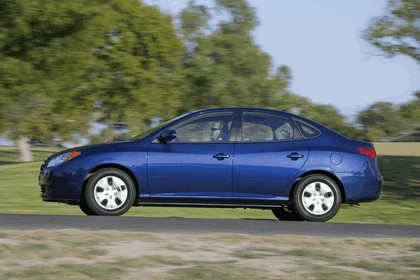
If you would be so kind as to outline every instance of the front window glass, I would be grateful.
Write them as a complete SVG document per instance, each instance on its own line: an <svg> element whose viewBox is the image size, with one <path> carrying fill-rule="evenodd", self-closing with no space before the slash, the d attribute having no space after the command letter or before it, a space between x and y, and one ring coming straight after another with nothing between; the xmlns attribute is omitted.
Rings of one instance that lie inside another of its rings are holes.
<svg viewBox="0 0 420 280"><path fill-rule="evenodd" d="M274 114L260 113L250 113L246 112L243 114L242 133L242 142L262 142L279 141L290 140L294 139L294 130L291 124L287 118L279 116Z"/></svg>
<svg viewBox="0 0 420 280"><path fill-rule="evenodd" d="M212 113L192 119L177 125L169 129L176 131L177 137L170 143L213 143L228 142L230 134L232 123L233 113Z"/></svg>

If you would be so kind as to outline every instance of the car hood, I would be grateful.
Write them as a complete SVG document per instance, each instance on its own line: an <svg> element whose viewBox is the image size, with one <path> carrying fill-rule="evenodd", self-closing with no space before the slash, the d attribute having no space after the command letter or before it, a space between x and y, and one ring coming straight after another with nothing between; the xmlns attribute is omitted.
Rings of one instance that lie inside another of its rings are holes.
<svg viewBox="0 0 420 280"><path fill-rule="evenodd" d="M94 144L90 145L76 147L69 149L63 150L54 154L47 158L45 162L48 162L51 158L70 152L76 151L80 151L82 155L89 155L98 153L102 153L112 151L118 152L119 151L129 151L134 149L137 151L144 149L148 150L147 149L148 144L147 146L144 142L146 141L132 140L124 140L126 141L121 141L109 143Z"/></svg>

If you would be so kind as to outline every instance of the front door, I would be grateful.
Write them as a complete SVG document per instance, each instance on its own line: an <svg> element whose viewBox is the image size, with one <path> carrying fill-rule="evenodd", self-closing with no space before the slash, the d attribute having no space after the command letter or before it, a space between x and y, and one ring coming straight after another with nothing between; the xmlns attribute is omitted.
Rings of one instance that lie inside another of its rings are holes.
<svg viewBox="0 0 420 280"><path fill-rule="evenodd" d="M177 137L169 143L161 143L154 141L150 146L148 154L148 171L149 193L151 197L179 198L232 197L232 183L233 143L229 142L230 133L232 127L233 113L207 113L175 125L167 130L175 130Z"/></svg>

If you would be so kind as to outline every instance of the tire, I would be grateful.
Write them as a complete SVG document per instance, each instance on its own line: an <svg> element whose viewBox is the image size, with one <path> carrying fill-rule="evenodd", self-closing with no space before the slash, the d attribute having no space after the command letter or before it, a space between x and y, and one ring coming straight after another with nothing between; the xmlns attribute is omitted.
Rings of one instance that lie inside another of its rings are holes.
<svg viewBox="0 0 420 280"><path fill-rule="evenodd" d="M333 218L339 210L341 203L341 192L337 184L331 178L324 175L309 175L301 180L297 185L293 192L292 203L293 210L299 218L306 221L323 222Z"/></svg>
<svg viewBox="0 0 420 280"><path fill-rule="evenodd" d="M283 207L279 208L273 208L272 211L274 215L278 220L291 221L297 221L301 219L291 210L287 207L283 208Z"/></svg>
<svg viewBox="0 0 420 280"><path fill-rule="evenodd" d="M90 209L87 205L85 201L80 201L79 203L79 207L82 211L85 214L89 216L96 215L98 215Z"/></svg>
<svg viewBox="0 0 420 280"><path fill-rule="evenodd" d="M98 171L91 176L88 181L84 193L87 208L95 215L112 216L118 216L127 212L134 203L136 194L136 189L133 181L129 175L119 169L113 168L106 168Z"/></svg>

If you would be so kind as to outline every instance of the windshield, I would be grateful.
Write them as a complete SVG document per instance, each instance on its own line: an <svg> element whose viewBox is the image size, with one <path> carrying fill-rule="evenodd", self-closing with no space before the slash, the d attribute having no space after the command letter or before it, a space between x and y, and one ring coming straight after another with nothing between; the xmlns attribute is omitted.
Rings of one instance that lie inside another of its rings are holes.
<svg viewBox="0 0 420 280"><path fill-rule="evenodd" d="M132 140L139 140L144 138L152 134L170 123L175 121L181 118L187 114L185 114L180 116L179 116L175 118L165 122L155 127L149 129L142 132L138 135L132 138Z"/></svg>

